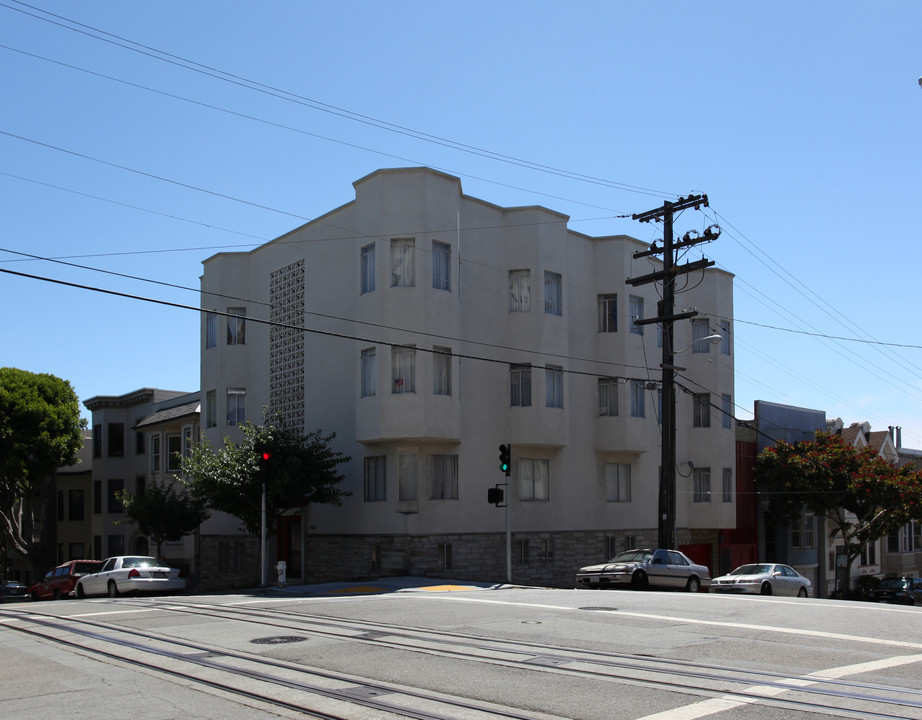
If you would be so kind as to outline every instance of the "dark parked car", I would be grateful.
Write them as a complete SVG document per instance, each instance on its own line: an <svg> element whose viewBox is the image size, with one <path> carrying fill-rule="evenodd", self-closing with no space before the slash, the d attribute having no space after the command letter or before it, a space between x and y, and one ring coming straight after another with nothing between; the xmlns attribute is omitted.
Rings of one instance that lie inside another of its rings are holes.
<svg viewBox="0 0 922 720"><path fill-rule="evenodd" d="M102 563L97 560L72 560L47 572L43 579L29 588L29 593L33 601L52 599L59 600L73 595L76 582L82 576L96 571Z"/></svg>
<svg viewBox="0 0 922 720"><path fill-rule="evenodd" d="M16 582L9 582L0 587L0 602L6 603L9 602L23 602L29 600L28 588L23 584Z"/></svg>
<svg viewBox="0 0 922 720"><path fill-rule="evenodd" d="M886 578L882 580L877 588L870 590L868 596L870 601L911 605L922 604L922 579L914 577L904 577L902 578Z"/></svg>

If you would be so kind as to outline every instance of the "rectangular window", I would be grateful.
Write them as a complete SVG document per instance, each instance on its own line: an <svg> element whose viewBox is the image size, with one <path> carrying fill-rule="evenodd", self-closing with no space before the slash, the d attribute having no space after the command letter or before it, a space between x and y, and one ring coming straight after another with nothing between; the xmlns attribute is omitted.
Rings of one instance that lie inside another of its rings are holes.
<svg viewBox="0 0 922 720"><path fill-rule="evenodd" d="M101 514L102 510L102 480L94 480L93 485L93 514Z"/></svg>
<svg viewBox="0 0 922 720"><path fill-rule="evenodd" d="M699 427L701 428L710 427L710 393L699 393L693 395L693 427Z"/></svg>
<svg viewBox="0 0 922 720"><path fill-rule="evenodd" d="M558 366L549 366L545 367L546 395L546 407L557 408L563 408L563 369Z"/></svg>
<svg viewBox="0 0 922 720"><path fill-rule="evenodd" d="M166 436L167 448L167 472L173 473L177 473L181 470L182 446L182 439L181 435L175 434L170 434Z"/></svg>
<svg viewBox="0 0 922 720"><path fill-rule="evenodd" d="M511 406L516 407L531 407L531 367L527 365L512 365L510 368L511 390Z"/></svg>
<svg viewBox="0 0 922 720"><path fill-rule="evenodd" d="M643 381L637 380L631 380L631 417L645 418L645 390Z"/></svg>
<svg viewBox="0 0 922 720"><path fill-rule="evenodd" d="M64 490L57 490L57 521L61 522L65 520L65 513Z"/></svg>
<svg viewBox="0 0 922 720"><path fill-rule="evenodd" d="M719 323L720 333L722 337L721 344L721 354L728 356L731 354L731 341L730 320L720 320Z"/></svg>
<svg viewBox="0 0 922 720"><path fill-rule="evenodd" d="M108 484L107 513L122 513L124 510L122 503L118 498L117 493L124 489L124 479L109 479Z"/></svg>
<svg viewBox="0 0 922 720"><path fill-rule="evenodd" d="M517 563L523 565L528 565L530 556L530 544L528 539L517 540L514 553Z"/></svg>
<svg viewBox="0 0 922 720"><path fill-rule="evenodd" d="M630 464L618 463L606 463L605 468L606 498L607 502L631 502L631 468Z"/></svg>
<svg viewBox="0 0 922 720"><path fill-rule="evenodd" d="M361 397L370 397L376 395L376 348L368 348L361 351Z"/></svg>
<svg viewBox="0 0 922 720"><path fill-rule="evenodd" d="M601 294L597 296L598 306L598 332L603 333L612 333L617 331L617 294Z"/></svg>
<svg viewBox="0 0 922 720"><path fill-rule="evenodd" d="M642 297L636 296L630 296L629 301L629 308L631 324L630 325L630 334L643 335L643 326L635 323L644 318L644 301Z"/></svg>
<svg viewBox="0 0 922 720"><path fill-rule="evenodd" d="M84 490L80 489L72 489L68 491L68 520L73 521L80 521L84 520Z"/></svg>
<svg viewBox="0 0 922 720"><path fill-rule="evenodd" d="M246 419L246 390L238 388L229 388L226 393L226 410L227 426L235 426L242 425Z"/></svg>
<svg viewBox="0 0 922 720"><path fill-rule="evenodd" d="M815 549L816 545L816 516L810 513L805 513L803 519L803 541L805 549Z"/></svg>
<svg viewBox="0 0 922 720"><path fill-rule="evenodd" d="M363 294L375 291L375 245L372 243L361 248L361 293Z"/></svg>
<svg viewBox="0 0 922 720"><path fill-rule="evenodd" d="M246 313L245 308L228 308L227 327L227 345L245 345Z"/></svg>
<svg viewBox="0 0 922 720"><path fill-rule="evenodd" d="M108 445L107 449L108 457L124 457L125 428L123 423L107 423L107 435Z"/></svg>
<svg viewBox="0 0 922 720"><path fill-rule="evenodd" d="M545 459L537 459L523 458L518 461L519 493L519 499L523 501L549 501L549 461Z"/></svg>
<svg viewBox="0 0 922 720"><path fill-rule="evenodd" d="M722 469L722 501L726 503L733 502L733 479L732 468L725 468Z"/></svg>
<svg viewBox="0 0 922 720"><path fill-rule="evenodd" d="M151 436L151 474L159 474L161 470L161 437L158 433Z"/></svg>
<svg viewBox="0 0 922 720"><path fill-rule="evenodd" d="M136 431L135 438L136 438L135 455L141 455L145 454L145 433L142 431Z"/></svg>
<svg viewBox="0 0 922 720"><path fill-rule="evenodd" d="M386 500L386 456L383 455L379 456L372 456L364 458L364 500L367 502L380 502Z"/></svg>
<svg viewBox="0 0 922 720"><path fill-rule="evenodd" d="M692 353L699 353L710 354L711 343L705 339L711 335L709 323L708 319L694 319L692 322L692 330L693 340Z"/></svg>
<svg viewBox="0 0 922 720"><path fill-rule="evenodd" d="M450 348L440 347L434 347L432 355L433 359L433 394L450 396L452 393L452 386L451 365L452 357Z"/></svg>
<svg viewBox="0 0 922 720"><path fill-rule="evenodd" d="M429 456L430 462L430 499L458 500L458 455L433 454Z"/></svg>
<svg viewBox="0 0 922 720"><path fill-rule="evenodd" d="M453 570L453 558L452 545L449 543L441 543L439 546L439 551L443 570Z"/></svg>
<svg viewBox="0 0 922 720"><path fill-rule="evenodd" d="M562 315L562 276L558 273L545 271L544 276L545 300L545 314L557 315L558 316Z"/></svg>
<svg viewBox="0 0 922 720"><path fill-rule="evenodd" d="M732 429L734 417L733 412L732 396L728 394L722 394L721 399L721 410L722 412L721 425L723 429Z"/></svg>
<svg viewBox="0 0 922 720"><path fill-rule="evenodd" d="M205 342L206 350L217 346L217 314L214 312L209 312L206 314L205 333Z"/></svg>
<svg viewBox="0 0 922 720"><path fill-rule="evenodd" d="M415 393L415 370L416 350L415 346L393 346L392 351L392 394L400 394Z"/></svg>
<svg viewBox="0 0 922 720"><path fill-rule="evenodd" d="M415 240L411 238L391 239L391 287L415 287Z"/></svg>
<svg viewBox="0 0 922 720"><path fill-rule="evenodd" d="M93 458L102 458L102 445L103 441L102 432L102 424L93 425Z"/></svg>
<svg viewBox="0 0 922 720"><path fill-rule="evenodd" d="M698 503L711 501L710 480L710 468L696 468L693 469L693 502Z"/></svg>
<svg viewBox="0 0 922 720"><path fill-rule="evenodd" d="M380 573L382 566L382 547L380 543L375 543L370 546L371 553L370 570L373 573Z"/></svg>
<svg viewBox="0 0 922 720"><path fill-rule="evenodd" d="M124 535L118 534L120 535L111 535L107 536L108 556L112 557L124 555L125 551Z"/></svg>
<svg viewBox="0 0 922 720"><path fill-rule="evenodd" d="M530 270L527 269L509 270L509 312L530 312Z"/></svg>
<svg viewBox="0 0 922 720"><path fill-rule="evenodd" d="M614 417L618 415L618 390L619 382L614 378L599 378L598 382L599 404L599 415L605 417Z"/></svg>
<svg viewBox="0 0 922 720"><path fill-rule="evenodd" d="M433 241L432 244L432 281L433 289L449 291L450 287L451 247L449 244Z"/></svg>
<svg viewBox="0 0 922 720"><path fill-rule="evenodd" d="M418 454L402 453L398 457L398 501L413 502L418 501Z"/></svg>
<svg viewBox="0 0 922 720"><path fill-rule="evenodd" d="M135 487L135 497L141 497L145 494L146 490L146 476L140 475L136 476Z"/></svg>
<svg viewBox="0 0 922 720"><path fill-rule="evenodd" d="M206 390L205 415L205 426L208 428L212 428L217 426L217 403L216 390Z"/></svg>

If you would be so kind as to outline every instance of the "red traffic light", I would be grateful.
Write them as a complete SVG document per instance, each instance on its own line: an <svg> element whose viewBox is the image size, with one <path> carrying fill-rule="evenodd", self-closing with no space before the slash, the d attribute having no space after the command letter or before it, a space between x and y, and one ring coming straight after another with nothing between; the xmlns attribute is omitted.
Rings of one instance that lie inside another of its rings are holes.
<svg viewBox="0 0 922 720"><path fill-rule="evenodd" d="M269 451L266 451L262 452L261 457L263 461L268 461L271 457L271 453L267 452Z"/></svg>

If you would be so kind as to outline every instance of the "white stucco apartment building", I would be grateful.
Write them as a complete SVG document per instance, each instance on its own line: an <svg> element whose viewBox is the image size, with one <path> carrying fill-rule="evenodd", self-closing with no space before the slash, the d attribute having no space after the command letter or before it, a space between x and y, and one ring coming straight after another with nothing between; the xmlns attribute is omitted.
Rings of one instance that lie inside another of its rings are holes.
<svg viewBox="0 0 922 720"><path fill-rule="evenodd" d="M506 574L505 511L487 503L487 489L505 480L498 466L499 444L512 443L510 502L514 580L571 584L576 567L632 545L655 545L661 433L658 418L661 341L656 325L633 327L633 316L656 317L657 285L632 287L625 281L658 268L656 259L632 257L649 246L629 236L592 237L567 229L567 217L543 207L502 207L463 194L459 179L425 168L380 170L354 183L356 199L250 252L216 254L204 262L201 368L202 426L213 446L245 420L260 423L268 406L305 431L336 432L335 448L351 456L343 488L353 493L341 507L309 506L282 525L276 545L277 556L304 567L309 580L403 573L503 581ZM720 530L735 523L732 318L732 275L712 268L683 279L676 308L697 308L699 317L676 324L676 363L685 368L678 381L698 398L678 390L678 543L713 565ZM719 345L692 341L716 332L725 336Z"/></svg>

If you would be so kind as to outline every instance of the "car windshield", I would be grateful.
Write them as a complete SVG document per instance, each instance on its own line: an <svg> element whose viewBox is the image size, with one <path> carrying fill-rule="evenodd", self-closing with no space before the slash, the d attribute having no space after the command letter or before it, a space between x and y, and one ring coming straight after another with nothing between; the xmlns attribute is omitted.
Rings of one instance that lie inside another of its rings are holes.
<svg viewBox="0 0 922 720"><path fill-rule="evenodd" d="M904 579L895 578L883 579L878 587L881 589L894 589L903 590L908 589L908 581Z"/></svg>
<svg viewBox="0 0 922 720"><path fill-rule="evenodd" d="M751 575L770 574L773 565L768 564L750 564L741 566L732 571L729 575Z"/></svg>
<svg viewBox="0 0 922 720"><path fill-rule="evenodd" d="M648 550L629 550L621 553L608 561L611 563L644 562L648 561L652 555L652 552Z"/></svg>
<svg viewBox="0 0 922 720"><path fill-rule="evenodd" d="M123 559L122 567L128 568L151 567L160 567L163 565L156 558L150 557L127 557Z"/></svg>

